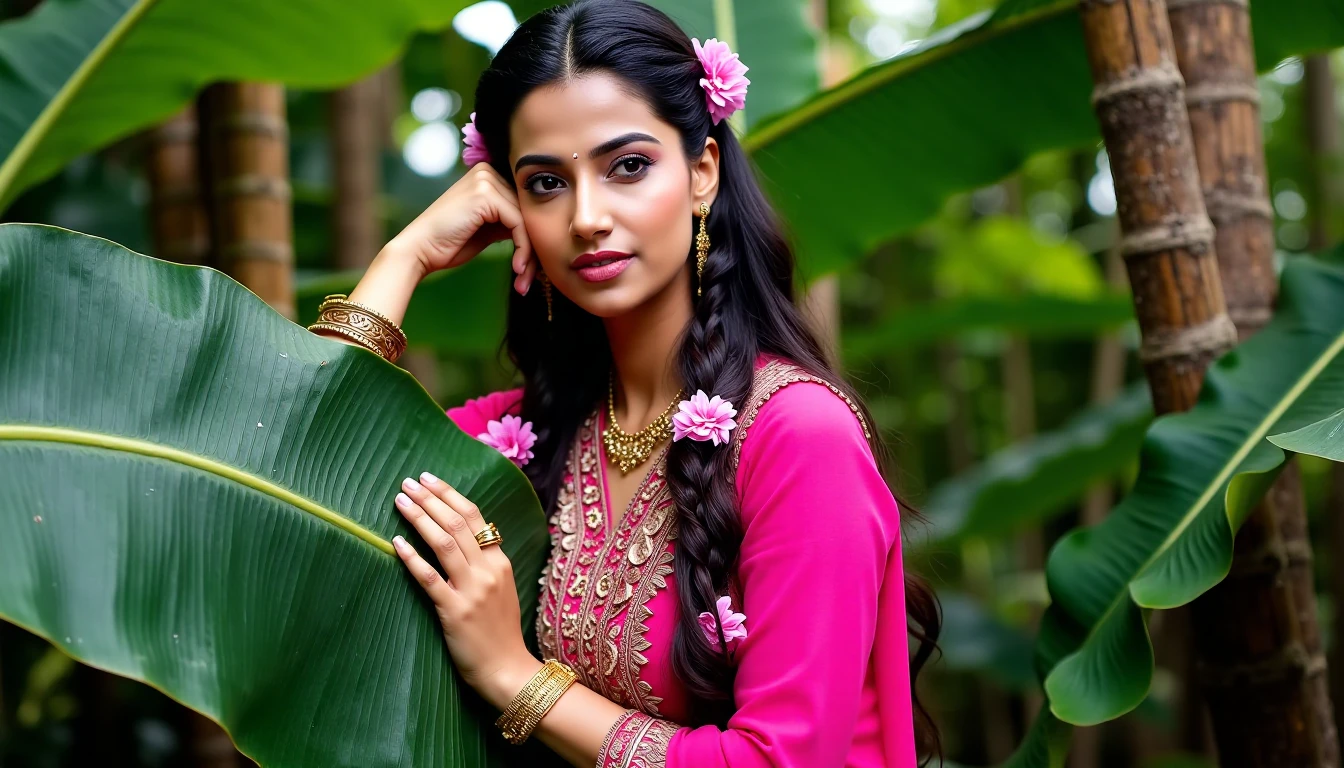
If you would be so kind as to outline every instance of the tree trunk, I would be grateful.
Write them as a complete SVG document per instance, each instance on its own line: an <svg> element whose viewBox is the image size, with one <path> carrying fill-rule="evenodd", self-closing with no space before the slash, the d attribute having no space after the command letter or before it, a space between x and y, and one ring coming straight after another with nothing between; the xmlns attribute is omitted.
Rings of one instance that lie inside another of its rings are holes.
<svg viewBox="0 0 1344 768"><path fill-rule="evenodd" d="M1290 463L1238 534L1229 576L1192 604L1200 677L1223 766L1339 766L1339 753L1316 609L1309 542L1298 467ZM1215 230L1215 246L1228 312L1243 340L1268 323L1278 291L1273 265L1273 212L1270 206L1248 9L1244 0L1181 0L1172 3L1170 19L1178 65L1187 84L1186 98L1203 192Z"/></svg>
<svg viewBox="0 0 1344 768"><path fill-rule="evenodd" d="M155 255L159 258L185 264L206 264L210 253L210 232L208 210L208 195L204 194L197 112L193 105L148 132L148 148L145 160L146 174L150 187L150 215ZM215 722L193 710L185 709L186 735L194 759L191 763L201 768L230 768L244 764L227 733Z"/></svg>
<svg viewBox="0 0 1344 768"><path fill-rule="evenodd" d="M155 254L158 258L184 264L201 265L207 263L210 249L209 223L199 163L197 112L193 104L148 132L148 147L145 166L150 188L150 221Z"/></svg>
<svg viewBox="0 0 1344 768"><path fill-rule="evenodd" d="M1158 414L1187 410L1195 403L1208 363L1236 343L1236 330L1227 314L1213 242L1214 232L1201 191L1182 79L1178 69L1164 0L1079 0L1080 17L1094 86L1092 100L1109 156L1115 185L1120 236L1119 247L1130 282L1142 339L1139 354ZM1201 718L1189 700L1183 704L1182 730L1188 746L1197 747ZM1161 622L1171 641L1180 642L1186 612L1178 610Z"/></svg>
<svg viewBox="0 0 1344 768"><path fill-rule="evenodd" d="M1336 102L1335 84L1329 54L1319 54L1305 59L1305 92L1307 140L1311 179L1307 197L1310 220L1310 237L1308 247L1311 252L1318 252L1328 247L1333 241L1331 229L1331 215L1336 205L1344 200L1344 193L1341 189L1341 178L1344 174L1344 158L1341 154L1340 130Z"/></svg>
<svg viewBox="0 0 1344 768"><path fill-rule="evenodd" d="M1195 402L1208 363L1235 343L1235 329L1226 312L1213 244L1213 231L1199 185L1182 80L1176 67L1165 3L1160 0L1080 0L1080 12L1095 88L1092 96L1114 177L1122 237L1120 247L1132 288L1142 339L1140 354L1158 414L1186 410Z"/></svg>
<svg viewBox="0 0 1344 768"><path fill-rule="evenodd" d="M202 97L202 125L207 126L212 223L212 244L218 265L287 318L296 318L293 282L293 265L291 191L288 179L288 154L284 88L280 85L257 83L224 83L208 87Z"/></svg>
<svg viewBox="0 0 1344 768"><path fill-rule="evenodd" d="M331 163L334 183L331 226L333 238L334 266L339 269L365 269L382 246L381 217L378 213L378 199L381 187L381 148L385 110L380 74L376 74L331 93L330 100Z"/></svg>

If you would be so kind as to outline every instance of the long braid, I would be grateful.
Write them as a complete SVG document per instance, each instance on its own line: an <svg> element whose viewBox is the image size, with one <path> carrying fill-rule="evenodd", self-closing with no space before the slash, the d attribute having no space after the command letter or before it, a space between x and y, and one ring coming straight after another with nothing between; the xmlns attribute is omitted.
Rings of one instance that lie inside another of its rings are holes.
<svg viewBox="0 0 1344 768"><path fill-rule="evenodd" d="M702 610L716 614L716 597L727 592L729 577L736 565L743 535L735 500L729 449L684 439L673 444L667 459L668 486L680 517L674 569L678 577L680 610L674 640L673 666L678 678L685 682L694 702L693 717L697 722L724 723L731 710L733 669L728 662L721 626L717 648L707 643L697 619ZM727 343L726 327L741 327L745 320L734 316L742 312L743 302L736 299L738 282L728 259L716 259L711 251L701 281L701 293L693 319L684 333L680 357L680 374L688 392L701 390L742 405L750 391L756 348ZM719 228L713 222L727 219L711 211L709 227L712 243Z"/></svg>

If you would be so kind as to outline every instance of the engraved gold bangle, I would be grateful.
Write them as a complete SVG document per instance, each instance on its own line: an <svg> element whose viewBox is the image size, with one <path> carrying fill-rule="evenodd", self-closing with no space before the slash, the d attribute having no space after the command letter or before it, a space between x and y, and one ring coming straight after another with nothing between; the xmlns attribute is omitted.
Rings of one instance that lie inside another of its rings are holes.
<svg viewBox="0 0 1344 768"><path fill-rule="evenodd" d="M407 348L407 337L402 329L385 316L368 306L348 300L345 294L333 294L326 296L319 308L318 321L308 327L310 331L323 330L352 339L390 361L395 362Z"/></svg>
<svg viewBox="0 0 1344 768"><path fill-rule="evenodd" d="M571 667L554 659L547 659L544 665L512 700L496 722L506 739L513 744L523 744L550 709L576 680L577 676Z"/></svg>
<svg viewBox="0 0 1344 768"><path fill-rule="evenodd" d="M375 341L347 325L318 321L307 327L311 331L325 331L353 341L358 345L380 356L385 357L384 350Z"/></svg>

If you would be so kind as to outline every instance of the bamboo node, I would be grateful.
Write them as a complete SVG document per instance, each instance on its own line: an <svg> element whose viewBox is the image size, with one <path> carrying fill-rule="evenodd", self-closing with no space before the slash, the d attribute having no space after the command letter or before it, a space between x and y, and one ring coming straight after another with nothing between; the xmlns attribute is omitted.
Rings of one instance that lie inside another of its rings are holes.
<svg viewBox="0 0 1344 768"><path fill-rule="evenodd" d="M1217 188L1203 190L1210 219L1216 222L1223 223L1248 216L1257 216L1271 220L1275 217L1271 204L1263 194L1252 194Z"/></svg>
<svg viewBox="0 0 1344 768"><path fill-rule="evenodd" d="M1122 237L1120 243L1122 255L1127 258L1137 255L1180 248L1207 250L1214 238L1215 232L1212 222L1207 215L1193 215L1186 218L1126 233Z"/></svg>
<svg viewBox="0 0 1344 768"><path fill-rule="evenodd" d="M1139 350L1140 360L1145 364L1177 357L1197 357L1206 354L1218 354L1234 346L1238 340L1237 329L1226 312L1222 312L1204 323L1184 327L1167 329L1156 329L1145 334Z"/></svg>
<svg viewBox="0 0 1344 768"><path fill-rule="evenodd" d="M1188 85L1186 91L1186 102L1188 106L1202 107L1230 101L1240 101L1256 105L1260 104L1260 93L1255 84L1240 82L1206 82L1193 85Z"/></svg>
<svg viewBox="0 0 1344 768"><path fill-rule="evenodd" d="M221 197L269 197L281 201L288 201L291 197L291 187L287 180L273 176L254 174L240 174L222 180L215 185L215 193Z"/></svg>
<svg viewBox="0 0 1344 768"><path fill-rule="evenodd" d="M219 252L226 263L233 263L239 261L262 261L288 264L292 264L294 259L293 250L290 243L279 241L243 240L222 247Z"/></svg>
<svg viewBox="0 0 1344 768"><path fill-rule="evenodd" d="M1131 74L1108 82L1096 84L1091 95L1091 103L1094 108L1105 102L1118 98L1147 91L1157 91L1184 87L1184 80L1178 69L1169 62L1159 66L1138 70Z"/></svg>
<svg viewBox="0 0 1344 768"><path fill-rule="evenodd" d="M1236 664L1200 664L1200 680L1205 688L1224 689L1235 687L1262 685L1287 679L1304 679L1324 674L1326 670L1326 660L1323 654L1309 652L1298 642L1290 642L1271 655L1255 662Z"/></svg>
<svg viewBox="0 0 1344 768"><path fill-rule="evenodd" d="M1167 5L1168 11L1179 10L1185 9L1190 7L1210 5L1228 5L1241 8L1249 8L1248 0L1167 0Z"/></svg>

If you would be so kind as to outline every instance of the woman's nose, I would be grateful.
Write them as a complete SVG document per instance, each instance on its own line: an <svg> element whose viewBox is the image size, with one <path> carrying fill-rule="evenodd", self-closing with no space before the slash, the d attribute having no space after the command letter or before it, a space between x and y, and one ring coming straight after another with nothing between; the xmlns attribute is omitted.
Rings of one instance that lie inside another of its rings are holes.
<svg viewBox="0 0 1344 768"><path fill-rule="evenodd" d="M596 236L611 232L611 216L599 184L593 181L581 179L575 185L575 207L571 223L571 231L574 236L587 240L594 240Z"/></svg>

